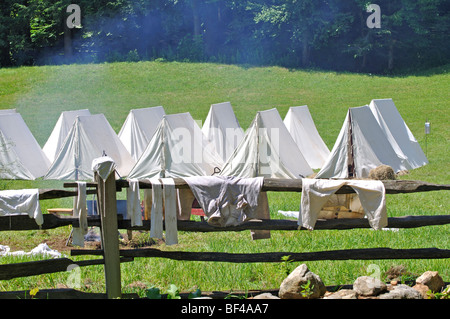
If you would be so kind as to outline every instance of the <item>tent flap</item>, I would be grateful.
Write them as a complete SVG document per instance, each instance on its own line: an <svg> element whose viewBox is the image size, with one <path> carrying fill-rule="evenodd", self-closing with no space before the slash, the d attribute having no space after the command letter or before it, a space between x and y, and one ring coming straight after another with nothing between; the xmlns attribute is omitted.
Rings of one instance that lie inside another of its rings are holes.
<svg viewBox="0 0 450 319"><path fill-rule="evenodd" d="M44 178L46 179L67 180L93 180L92 162L96 158L106 155L112 158L115 162L117 166L117 172L122 177L126 176L134 165L134 161L123 145L103 114L85 116L78 116L71 129L62 147Z"/></svg>
<svg viewBox="0 0 450 319"><path fill-rule="evenodd" d="M51 163L44 153L23 119L21 115L14 110L10 110L0 113L1 150L0 155L1 160L0 177L7 179L35 179L43 176Z"/></svg>
<svg viewBox="0 0 450 319"><path fill-rule="evenodd" d="M330 153L328 148L322 139L317 129L307 106L303 104L303 106L290 107L284 120L286 127L310 166L314 169L318 169L322 167Z"/></svg>
<svg viewBox="0 0 450 319"><path fill-rule="evenodd" d="M46 155L51 163L55 160L55 158L62 146L78 115L79 116L86 116L91 115L89 110L84 109L82 110L66 111L62 112L58 119L56 124L44 146L43 151Z"/></svg>
<svg viewBox="0 0 450 319"><path fill-rule="evenodd" d="M422 149L397 109L392 99L376 99L371 101L369 106L376 119L386 136L393 146L399 156L405 156L409 167L413 169L426 165L428 161Z"/></svg>
<svg viewBox="0 0 450 319"><path fill-rule="evenodd" d="M211 105L210 110L202 127L202 131L207 139L213 144L217 152L221 157L224 162L228 159L239 144L244 136L244 132L239 123L234 113L230 102L220 103Z"/></svg>
<svg viewBox="0 0 450 319"><path fill-rule="evenodd" d="M161 106L152 107L130 110L130 111L118 135L120 140L131 155L136 162L144 151L155 132L160 122L165 114L164 108Z"/></svg>
<svg viewBox="0 0 450 319"><path fill-rule="evenodd" d="M287 130L277 110L272 108L271 110L263 111L258 112L240 144L222 168L221 175L235 176L247 178L261 176L275 178L298 178L305 177L314 173L306 161L303 155Z"/></svg>
<svg viewBox="0 0 450 319"><path fill-rule="evenodd" d="M165 115L161 121L155 133L138 161L131 171L128 177L139 179L158 177L170 178L196 176L209 176L213 174L216 167L221 167L223 162L216 152L214 147L207 141L200 128L189 113L174 114Z"/></svg>

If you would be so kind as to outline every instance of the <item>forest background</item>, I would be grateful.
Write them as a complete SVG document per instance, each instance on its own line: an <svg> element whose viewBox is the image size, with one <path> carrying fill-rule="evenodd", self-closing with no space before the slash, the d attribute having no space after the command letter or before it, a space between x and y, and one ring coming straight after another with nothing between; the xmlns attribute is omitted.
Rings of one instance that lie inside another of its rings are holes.
<svg viewBox="0 0 450 319"><path fill-rule="evenodd" d="M412 73L422 69L444 65L450 62L450 28L449 1L443 0L325 0L154 0L150 1L140 0L23 0L19 1L1 0L0 5L0 67L53 64L150 61L157 60L222 63L229 64L275 66L384 74L404 72ZM80 21L74 28L69 28L67 22L76 22L73 15L77 10L66 10L72 4L78 5ZM368 10L374 3L379 10ZM378 27L374 27L374 22L379 22Z"/></svg>

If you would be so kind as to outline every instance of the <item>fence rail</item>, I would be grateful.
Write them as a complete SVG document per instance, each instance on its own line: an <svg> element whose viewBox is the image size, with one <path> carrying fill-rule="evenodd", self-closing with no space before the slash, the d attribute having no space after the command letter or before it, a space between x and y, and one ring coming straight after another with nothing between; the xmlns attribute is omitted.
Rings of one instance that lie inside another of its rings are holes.
<svg viewBox="0 0 450 319"><path fill-rule="evenodd" d="M88 225L101 227L102 250L71 249L71 256L90 255L102 256L102 259L79 261L63 258L4 265L0 265L0 280L8 280L13 278L65 271L69 265L75 264L81 267L103 264L105 270L106 294L91 295L71 290L52 290L43 292L48 297L97 298L112 298L123 297L120 285L120 263L133 261L134 257L163 258L179 260L232 262L237 263L266 262L282 262L287 255L291 261L335 260L410 259L437 259L450 258L450 250L433 248L402 249L380 248L355 249L312 252L276 252L245 254L210 252L163 251L155 248L126 250L119 250L117 239L117 229L150 230L150 220L144 220L142 227L131 226L131 221L118 216L116 210L116 192L129 186L127 180L115 180L113 176L104 181L96 177L96 182L87 184L87 194L98 194L99 216L88 216ZM205 232L212 232L256 230L277 230L282 231L305 230L299 227L296 220L275 220L252 220L237 226L223 227L214 227L205 222L178 220L178 231ZM75 227L79 226L79 218L57 216L53 214L44 214L44 223L40 226L27 215L0 216L0 231L13 231L43 229L49 229L71 225ZM388 218L388 228L412 228L450 224L450 215L434 215L432 216L409 216ZM416 181L395 180L397 181L383 181L387 194L399 194L445 190L450 190L450 185L442 185ZM371 228L366 219L337 219L317 220L314 230L339 230L361 228ZM290 192L302 192L301 180L265 179L261 191ZM40 200L77 196L77 190L42 189L39 193ZM23 292L0 292L0 298L20 297ZM187 183L182 179L175 179L175 188L188 188ZM355 192L351 187L343 186L336 194L346 194ZM151 183L141 180L139 188L146 189L151 188ZM77 183L64 183L65 188L76 187Z"/></svg>
<svg viewBox="0 0 450 319"><path fill-rule="evenodd" d="M0 265L0 280L9 280L14 278L32 276L45 274L66 271L70 265L76 265L80 267L90 266L95 265L100 265L104 264L104 259L74 261L68 258L58 258L56 259L52 259L36 261L17 263L12 264ZM133 258L125 257L121 258L121 262L126 262L133 261Z"/></svg>
<svg viewBox="0 0 450 319"><path fill-rule="evenodd" d="M154 257L188 261L205 261L241 263L251 263L262 262L266 263L279 262L283 261L283 258L288 256L290 261L300 262L307 261L340 260L364 260L387 259L439 259L450 258L450 250L433 248L407 249L375 248L338 250L331 251L311 252L298 253L288 252L250 253L231 253L207 252L162 251L158 249L150 248L140 248L142 249L124 250L120 250L119 254L124 257ZM71 250L72 256L87 255L102 255L104 251L98 250Z"/></svg>
<svg viewBox="0 0 450 319"><path fill-rule="evenodd" d="M236 226L220 227L216 227L211 225L206 222L177 220L177 229L180 231L205 232L236 232L250 230L269 230L280 231L307 230L303 227L299 228L296 220L282 219L273 219L269 220L250 220ZM0 216L0 231L20 231L46 229L52 229L67 226L79 227L79 219L71 217L64 217L51 214L44 214L44 225L38 226L35 221L26 215L4 216ZM450 223L450 215L437 215L425 216L422 215L418 216L388 217L388 228L414 228L430 226L444 225ZM315 225L315 230L340 230L360 228L372 228L366 218L361 218L349 219L318 219ZM150 230L150 220L142 220L142 226L132 226L130 220L125 219L120 215L117 217L118 229L141 230ZM101 226L101 220L99 216L87 216L88 226Z"/></svg>
<svg viewBox="0 0 450 319"><path fill-rule="evenodd" d="M386 180L381 182L385 185L386 194L395 194L434 191L443 190L450 190L450 184L434 184L421 181L403 180ZM287 179L265 178L263 182L262 191L266 192L270 191L281 192L302 192L302 183L301 179ZM174 178L175 186L176 188L185 189L190 188L183 178ZM354 189L344 184L335 194L342 194L355 193ZM125 188L129 186L128 180L116 180L117 189ZM150 181L140 181L139 184L140 188L144 189L148 189L152 187ZM76 187L76 183L65 183L64 187Z"/></svg>

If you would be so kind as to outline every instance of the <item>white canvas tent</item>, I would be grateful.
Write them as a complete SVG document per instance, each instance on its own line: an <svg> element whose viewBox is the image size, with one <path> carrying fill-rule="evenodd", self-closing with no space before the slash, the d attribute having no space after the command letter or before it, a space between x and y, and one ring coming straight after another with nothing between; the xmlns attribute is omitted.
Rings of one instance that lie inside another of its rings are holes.
<svg viewBox="0 0 450 319"><path fill-rule="evenodd" d="M313 173L313 172L285 126L276 108L258 112L249 128L247 130L243 139L234 152L224 165L220 174L226 176L236 176L246 178L261 176L275 178L298 178L305 177Z"/></svg>
<svg viewBox="0 0 450 319"><path fill-rule="evenodd" d="M216 167L220 168L223 162L215 150L205 137L197 123L193 119L190 113L175 114L165 115L161 121L156 131L144 152L128 176L130 178L143 179L157 177L169 177L173 178L195 176L209 176L213 174Z"/></svg>
<svg viewBox="0 0 450 319"><path fill-rule="evenodd" d="M155 106L146 108L134 109L130 111L118 135L123 144L131 155L136 162L144 151L157 128L165 113L163 106Z"/></svg>
<svg viewBox="0 0 450 319"><path fill-rule="evenodd" d="M307 105L290 107L284 119L284 123L309 165L314 169L318 169L322 167L329 155L330 151L322 139L315 125Z"/></svg>
<svg viewBox="0 0 450 319"><path fill-rule="evenodd" d="M316 176L316 178L352 178L350 177L364 178L368 177L370 170L383 164L391 166L395 172L407 169L408 165L405 157L399 156L396 152L372 113L369 107L366 105L359 107L349 108L347 115L335 144L326 162L323 167Z"/></svg>
<svg viewBox="0 0 450 319"><path fill-rule="evenodd" d="M31 180L35 179L32 173L25 167L23 165L18 156L14 150L12 146L12 142L6 138L4 134L0 130L0 179L12 179Z"/></svg>
<svg viewBox="0 0 450 319"><path fill-rule="evenodd" d="M75 121L77 116L84 116L91 115L89 110L85 109L80 110L68 111L62 112L59 117L46 143L44 144L43 151L51 163L53 162Z"/></svg>
<svg viewBox="0 0 450 319"><path fill-rule="evenodd" d="M50 162L43 152L40 146L34 137L20 114L13 110L5 110L0 113L0 174L0 178L5 179L23 179L32 180L43 176L49 167Z"/></svg>
<svg viewBox="0 0 450 319"><path fill-rule="evenodd" d="M15 109L3 109L1 110L0 111L0 115L6 114L17 113L17 110Z"/></svg>
<svg viewBox="0 0 450 319"><path fill-rule="evenodd" d="M239 144L244 136L244 132L239 123L234 113L230 102L223 102L225 103L212 104L209 112L202 127L202 131L208 140L212 142L224 162L229 158Z"/></svg>
<svg viewBox="0 0 450 319"><path fill-rule="evenodd" d="M409 166L413 169L426 165L428 161L422 149L397 109L392 99L376 99L372 100L369 106L379 124L382 128L391 144L396 145L396 150L401 156L406 156Z"/></svg>
<svg viewBox="0 0 450 319"><path fill-rule="evenodd" d="M131 156L125 148L103 114L97 114L86 116L78 116L75 121L65 141L55 159L44 178L46 179L67 180L93 180L92 161L104 155L111 157L115 161L117 173L122 177L127 175L135 163Z"/></svg>

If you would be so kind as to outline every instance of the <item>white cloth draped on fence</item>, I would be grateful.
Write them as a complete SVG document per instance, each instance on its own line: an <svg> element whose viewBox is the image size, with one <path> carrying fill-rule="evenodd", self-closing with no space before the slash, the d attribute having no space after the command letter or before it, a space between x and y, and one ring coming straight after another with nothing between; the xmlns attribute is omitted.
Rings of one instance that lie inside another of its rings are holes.
<svg viewBox="0 0 450 319"><path fill-rule="evenodd" d="M150 219L151 223L150 236L154 238L163 238L163 221L165 222L166 234L165 242L168 245L178 244L177 221L177 194L174 181L170 178L153 178L149 180L152 185L152 200L151 215Z"/></svg>
<svg viewBox="0 0 450 319"><path fill-rule="evenodd" d="M43 225L43 217L39 201L39 189L23 189L21 190L6 190L0 191L0 216L12 215L21 214L28 214L30 218L34 218L38 225Z"/></svg>
<svg viewBox="0 0 450 319"><path fill-rule="evenodd" d="M104 180L108 178L110 174L116 170L117 166L113 159L111 157L107 156L101 156L103 157L95 158L92 162L92 170L96 173Z"/></svg>
<svg viewBox="0 0 450 319"><path fill-rule="evenodd" d="M164 209L165 217L166 239L165 238L166 245L178 244L177 224L177 192L175 186L174 180L171 178L162 178L161 180L163 184Z"/></svg>
<svg viewBox="0 0 450 319"><path fill-rule="evenodd" d="M74 227L72 234L72 243L77 246L84 247L84 237L88 232L87 211L86 198L87 198L86 191L86 182L77 182L77 195L74 199L73 216L74 217L79 219L79 227Z"/></svg>
<svg viewBox="0 0 450 319"><path fill-rule="evenodd" d="M128 179L129 185L127 189L127 218L131 220L131 226L142 226L143 222L142 221L142 217L140 199L140 194L139 181L136 179Z"/></svg>
<svg viewBox="0 0 450 319"><path fill-rule="evenodd" d="M298 224L310 230L313 230L320 211L323 206L334 193L343 186L347 185L353 188L358 195L366 216L371 227L375 229L381 229L387 226L387 216L385 200L385 190L384 185L381 181L369 180L339 180L317 179L302 179L302 190L300 210Z"/></svg>

